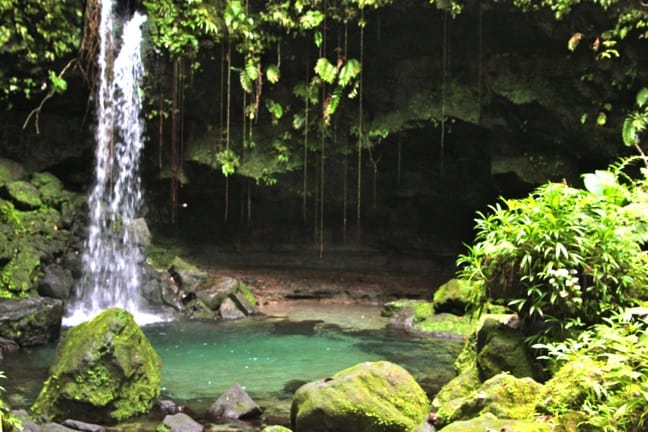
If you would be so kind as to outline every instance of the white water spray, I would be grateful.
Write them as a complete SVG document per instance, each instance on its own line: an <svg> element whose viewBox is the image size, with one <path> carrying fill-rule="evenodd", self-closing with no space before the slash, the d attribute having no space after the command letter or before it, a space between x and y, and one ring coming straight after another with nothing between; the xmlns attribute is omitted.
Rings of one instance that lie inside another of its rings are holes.
<svg viewBox="0 0 648 432"><path fill-rule="evenodd" d="M140 289L142 281L142 263L144 258L130 225L136 219L141 208L142 194L139 168L140 152L143 146L143 120L140 115L141 109L140 87L144 71L140 50L142 39L141 25L147 20L144 15L137 13L124 25L119 53L112 63L110 60L115 52L115 18L113 14L113 0L107 0L102 4L99 31L101 39L99 57L99 87L97 96L96 163L96 182L88 199L89 213L89 231L83 256L83 275L78 287L77 300L72 304L64 321L64 325L73 325L91 318L106 308L121 307L134 314L138 323L144 324L161 319L142 311Z"/></svg>

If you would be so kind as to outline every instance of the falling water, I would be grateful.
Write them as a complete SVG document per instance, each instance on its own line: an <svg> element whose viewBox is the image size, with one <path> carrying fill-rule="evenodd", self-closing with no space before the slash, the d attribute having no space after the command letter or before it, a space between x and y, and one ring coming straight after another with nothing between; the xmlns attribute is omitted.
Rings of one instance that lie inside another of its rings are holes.
<svg viewBox="0 0 648 432"><path fill-rule="evenodd" d="M136 12L123 27L119 52L112 62L116 48L114 32L117 27L113 13L113 0L106 0L102 6L99 30L101 40L99 56L99 87L97 97L96 162L96 182L88 200L89 212L89 231L83 256L83 275L77 290L77 299L71 306L64 324L72 325L90 318L109 307L121 307L140 317L140 323L153 321L152 316L141 312L140 289L142 278L141 266L143 256L130 225L138 216L142 199L139 165L140 153L143 146L143 121L140 114L141 108L140 84L144 73L140 49L142 38L141 26L146 20L145 16Z"/></svg>

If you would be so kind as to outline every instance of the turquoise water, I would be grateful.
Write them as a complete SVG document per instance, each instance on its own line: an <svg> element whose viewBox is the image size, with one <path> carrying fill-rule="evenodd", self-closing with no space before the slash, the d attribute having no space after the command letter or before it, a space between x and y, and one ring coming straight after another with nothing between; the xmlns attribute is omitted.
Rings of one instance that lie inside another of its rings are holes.
<svg viewBox="0 0 648 432"><path fill-rule="evenodd" d="M431 338L417 338L384 328L384 322L379 315L379 308L335 305L293 307L289 310L272 310L273 315L234 321L178 321L147 326L143 329L163 361L162 377L163 397L182 402L197 412L203 412L216 398L233 384L238 383L272 416L287 417L292 393L301 382L323 378L360 362L385 359L399 364L408 370L428 392L432 393L453 376L452 364L462 345L462 341ZM27 405L32 402L47 374L47 369L55 354L52 346L29 350L7 357L1 365L9 378L2 383L7 390L8 399L15 405Z"/></svg>

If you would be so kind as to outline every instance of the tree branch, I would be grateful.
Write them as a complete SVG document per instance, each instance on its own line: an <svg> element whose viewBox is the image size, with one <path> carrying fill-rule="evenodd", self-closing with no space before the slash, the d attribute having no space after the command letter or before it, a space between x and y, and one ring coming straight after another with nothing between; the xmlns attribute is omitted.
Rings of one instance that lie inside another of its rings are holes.
<svg viewBox="0 0 648 432"><path fill-rule="evenodd" d="M40 134L39 125L39 120L42 109L47 100L51 99L55 94L55 90L52 85L48 92L41 101L38 107L34 108L29 114L23 124L23 130L26 129L32 117L34 117L34 123L37 134ZM57 76L60 80L64 76L67 71L78 63L78 59L71 59L66 65L59 73Z"/></svg>

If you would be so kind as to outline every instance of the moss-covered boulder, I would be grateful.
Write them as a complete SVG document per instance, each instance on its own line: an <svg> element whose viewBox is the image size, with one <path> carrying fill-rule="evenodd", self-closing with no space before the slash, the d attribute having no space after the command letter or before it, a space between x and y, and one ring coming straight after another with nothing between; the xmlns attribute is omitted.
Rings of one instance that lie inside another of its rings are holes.
<svg viewBox="0 0 648 432"><path fill-rule="evenodd" d="M389 302L384 305L381 314L386 317L391 318L387 326L395 328L401 328L412 334L437 336L444 337L465 337L469 335L472 330L473 326L468 318L449 313L436 313L432 302L420 300L406 300L408 299Z"/></svg>
<svg viewBox="0 0 648 432"><path fill-rule="evenodd" d="M14 249L14 253L9 262L4 265L0 273L0 297L5 298L24 298L32 296L36 293L36 283L40 274L40 253L25 240L13 244Z"/></svg>
<svg viewBox="0 0 648 432"><path fill-rule="evenodd" d="M466 280L458 279L450 279L438 288L433 297L433 304L436 312L446 312L458 315L464 315L472 290L472 284Z"/></svg>
<svg viewBox="0 0 648 432"><path fill-rule="evenodd" d="M483 414L489 413L499 418L508 419L528 419L533 417L536 405L543 386L530 378L517 378L507 373L501 373L489 379L476 389L465 396L451 400L441 405L436 412L438 425L443 425L460 420L467 420Z"/></svg>
<svg viewBox="0 0 648 432"><path fill-rule="evenodd" d="M262 429L261 432L292 432L291 429L278 425L270 425L272 426L267 426Z"/></svg>
<svg viewBox="0 0 648 432"><path fill-rule="evenodd" d="M32 408L34 415L45 414L55 419L72 418L88 421L98 421L121 420L147 411L155 398L159 396L161 360L135 322L131 314L122 309L114 308L106 310L90 321L81 324L69 330L59 344L49 376Z"/></svg>
<svg viewBox="0 0 648 432"><path fill-rule="evenodd" d="M491 414L487 414L468 420L455 422L439 430L442 432L474 432L495 431L518 432L550 432L554 429L548 424L534 420L523 420L499 419Z"/></svg>
<svg viewBox="0 0 648 432"><path fill-rule="evenodd" d="M176 256L173 261L169 269L169 272L181 289L187 293L194 293L199 284L205 281L208 277L207 273L196 266L188 262L181 258Z"/></svg>
<svg viewBox="0 0 648 432"><path fill-rule="evenodd" d="M309 383L299 388L294 396L291 408L291 423L294 432L411 432L426 420L429 412L429 402L424 391L408 372L398 365L384 361L362 363L337 373L331 377Z"/></svg>
<svg viewBox="0 0 648 432"><path fill-rule="evenodd" d="M527 351L523 336L518 327L518 321L516 315L485 315L481 320L477 332L477 351L476 362L481 381L484 381L502 372L508 372L517 377L533 377L534 375L531 359Z"/></svg>
<svg viewBox="0 0 648 432"><path fill-rule="evenodd" d="M599 386L602 379L602 369L606 367L601 362L586 356L582 356L575 360L570 361L566 363L555 373L553 377L546 382L542 394L539 399L537 410L544 413L559 414L572 410L579 410L587 397L594 389Z"/></svg>
<svg viewBox="0 0 648 432"><path fill-rule="evenodd" d="M63 193L63 185L62 181L50 173L44 172L42 173L35 173L30 181L31 184L36 187L44 204L51 207L60 208L62 202L64 201L65 197Z"/></svg>
<svg viewBox="0 0 648 432"><path fill-rule="evenodd" d="M39 190L33 184L21 180L10 182L5 185L7 196L18 208L25 210L31 210L40 208L43 204Z"/></svg>

